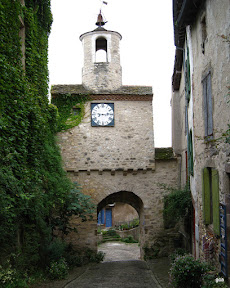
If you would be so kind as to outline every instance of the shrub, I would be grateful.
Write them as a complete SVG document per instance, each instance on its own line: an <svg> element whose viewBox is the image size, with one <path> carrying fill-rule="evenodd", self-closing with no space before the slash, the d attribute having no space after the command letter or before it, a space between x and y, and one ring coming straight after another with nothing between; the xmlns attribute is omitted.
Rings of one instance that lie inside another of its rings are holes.
<svg viewBox="0 0 230 288"><path fill-rule="evenodd" d="M85 253L85 255L87 262L94 262L98 263L103 261L105 254L106 253L100 252L102 251L96 252L90 249L87 249Z"/></svg>
<svg viewBox="0 0 230 288"><path fill-rule="evenodd" d="M116 227L117 230L128 230L139 226L139 220L138 218L136 219L131 220L133 221L126 222L117 226Z"/></svg>
<svg viewBox="0 0 230 288"><path fill-rule="evenodd" d="M223 278L218 276L218 275L211 273L213 274L206 273L208 274L205 274L203 278L204 278L203 284L202 288L226 288L228 287L225 283Z"/></svg>
<svg viewBox="0 0 230 288"><path fill-rule="evenodd" d="M68 244L60 239L58 238L56 238L50 243L47 250L49 259L51 263L52 262L57 261L63 257L66 253L68 246Z"/></svg>
<svg viewBox="0 0 230 288"><path fill-rule="evenodd" d="M66 260L63 258L59 259L61 260L51 262L51 264L48 270L49 278L53 280L61 279L65 279L67 277L68 273L68 266Z"/></svg>
<svg viewBox="0 0 230 288"><path fill-rule="evenodd" d="M165 228L171 228L175 227L176 223L178 223L180 219L183 219L190 213L191 209L191 194L188 185L185 186L184 189L176 189L162 185L160 185L161 187L170 192L167 196L164 197L164 208L163 212L164 222Z"/></svg>
<svg viewBox="0 0 230 288"><path fill-rule="evenodd" d="M173 263L178 256L183 256L187 254L186 250L182 248L179 248L175 250L174 253L173 252L170 256L171 263L172 261Z"/></svg>
<svg viewBox="0 0 230 288"><path fill-rule="evenodd" d="M118 235L114 229L110 229L107 231L107 235L110 236L117 236Z"/></svg>
<svg viewBox="0 0 230 288"><path fill-rule="evenodd" d="M204 275L209 269L208 265L206 263L199 261L201 260L196 260L190 255L186 255L182 256L178 256L172 264L170 271L170 287L177 288L196 288L201 287Z"/></svg>
<svg viewBox="0 0 230 288"><path fill-rule="evenodd" d="M121 239L122 242L129 243L138 243L138 241L134 239L132 235L129 235L128 237Z"/></svg>
<svg viewBox="0 0 230 288"><path fill-rule="evenodd" d="M154 246L149 247L145 246L143 247L144 251L144 258L145 260L149 260L153 259L158 258L158 257L160 250L158 247Z"/></svg>
<svg viewBox="0 0 230 288"><path fill-rule="evenodd" d="M27 282L29 282L27 275L21 275L9 264L8 266L4 268L0 265L0 287L9 288L25 288L29 287L27 284Z"/></svg>

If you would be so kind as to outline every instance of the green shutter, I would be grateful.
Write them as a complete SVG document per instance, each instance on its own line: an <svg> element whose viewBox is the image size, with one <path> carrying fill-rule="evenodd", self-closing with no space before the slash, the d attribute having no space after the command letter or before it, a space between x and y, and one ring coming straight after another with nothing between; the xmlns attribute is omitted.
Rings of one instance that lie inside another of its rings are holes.
<svg viewBox="0 0 230 288"><path fill-rule="evenodd" d="M213 224L214 232L216 235L220 235L220 221L219 204L219 180L218 171L214 169L212 169L212 188L213 206Z"/></svg>
<svg viewBox="0 0 230 288"><path fill-rule="evenodd" d="M204 168L203 171L202 184L203 202L203 213L204 223L206 224L210 224L211 220L211 215L210 210L211 204L210 189L209 172L208 168Z"/></svg>

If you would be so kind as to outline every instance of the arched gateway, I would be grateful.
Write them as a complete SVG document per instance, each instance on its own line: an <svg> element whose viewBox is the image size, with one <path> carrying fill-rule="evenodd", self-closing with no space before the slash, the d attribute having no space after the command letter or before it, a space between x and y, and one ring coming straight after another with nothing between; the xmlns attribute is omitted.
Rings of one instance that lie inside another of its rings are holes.
<svg viewBox="0 0 230 288"><path fill-rule="evenodd" d="M83 45L84 55L84 65L81 85L56 85L51 88L52 102L58 106L60 111L71 112L66 122L71 128L59 133L59 141L66 171L71 179L81 185L83 193L91 196L94 202L99 208L113 200L129 204L135 208L139 214L141 226L141 247L150 245L154 238L163 228L163 219L162 215L164 191L159 187L159 183L175 186L177 182L177 160L172 157L167 160L163 157L159 160L155 155L153 126L152 87L146 86L126 86L122 85L119 44L122 36L117 32L107 30L102 27L104 21L99 21L95 30L85 33L80 36ZM79 233L70 235L70 240L77 246L97 249L97 216L95 212L94 220L86 222L77 227ZM106 52L106 57L103 62L96 62L96 52L101 49ZM78 123L81 116L81 123L75 127L74 122ZM68 109L62 110L63 106L69 105ZM77 224L73 219L73 225Z"/></svg>

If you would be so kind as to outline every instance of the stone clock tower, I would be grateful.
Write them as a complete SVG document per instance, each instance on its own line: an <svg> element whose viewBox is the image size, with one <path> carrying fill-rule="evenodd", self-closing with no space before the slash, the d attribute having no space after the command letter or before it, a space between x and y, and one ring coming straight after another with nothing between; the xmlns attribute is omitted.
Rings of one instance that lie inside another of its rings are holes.
<svg viewBox="0 0 230 288"><path fill-rule="evenodd" d="M84 66L82 70L82 84L76 85L54 85L51 90L53 104L60 103L57 100L67 95L73 99L72 114L76 108L84 110L82 119L79 125L59 133L59 141L66 171L71 179L81 185L83 193L90 195L97 206L98 212L110 204L114 205L118 202L129 204L137 211L140 221L140 246L151 244L156 234L163 229L163 219L162 215L163 203L163 193L158 183L163 183L171 185L175 184L177 172L175 159L171 158L167 163L155 159L153 124L152 93L152 87L146 86L128 86L122 85L122 71L120 63L120 42L122 38L118 32L107 30L103 27L105 23L100 12L97 21L97 28L80 36L84 52ZM97 214L94 221L88 221L77 227L79 233L70 235L70 239L76 246L97 249ZM83 107L78 106L83 95L88 95ZM77 220L73 219L73 225L78 225Z"/></svg>
<svg viewBox="0 0 230 288"><path fill-rule="evenodd" d="M119 46L122 36L117 32L107 30L100 26L93 31L85 33L80 36L80 40L82 41L84 53L84 66L82 72L82 81L84 86L91 90L98 91L115 90L121 87L122 83L122 75L120 61L120 50ZM102 17L100 13L98 17ZM102 24L100 21L100 25Z"/></svg>

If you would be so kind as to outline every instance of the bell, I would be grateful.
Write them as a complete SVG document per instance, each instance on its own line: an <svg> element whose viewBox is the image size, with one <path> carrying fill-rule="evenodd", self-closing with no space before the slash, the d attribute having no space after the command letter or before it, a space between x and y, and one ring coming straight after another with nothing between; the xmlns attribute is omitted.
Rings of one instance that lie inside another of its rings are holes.
<svg viewBox="0 0 230 288"><path fill-rule="evenodd" d="M103 19L103 17L101 13L101 9L97 19L96 25L100 27L105 25L105 23Z"/></svg>

